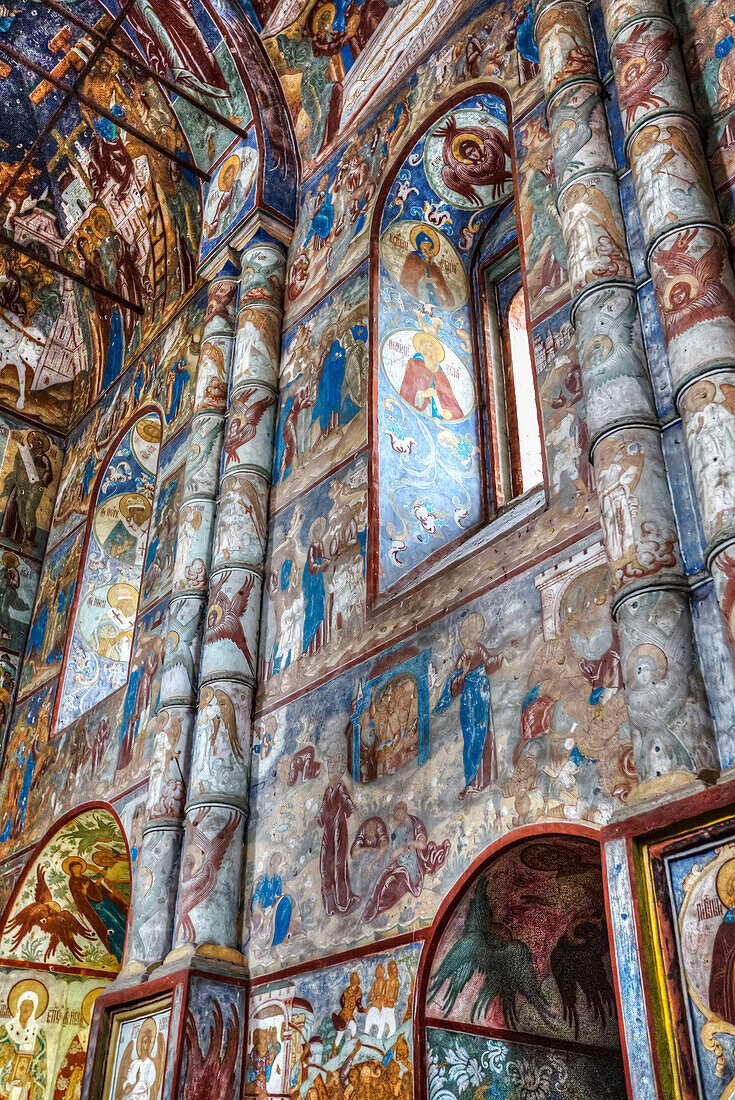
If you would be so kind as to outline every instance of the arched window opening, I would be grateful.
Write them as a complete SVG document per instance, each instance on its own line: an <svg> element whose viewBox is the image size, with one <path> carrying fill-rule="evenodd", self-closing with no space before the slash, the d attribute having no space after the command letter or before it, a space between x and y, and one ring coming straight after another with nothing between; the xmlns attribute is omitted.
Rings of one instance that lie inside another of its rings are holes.
<svg viewBox="0 0 735 1100"><path fill-rule="evenodd" d="M369 598L371 602L399 594L444 564L444 559L512 502L539 486L543 479L539 421L520 267L506 263L517 237L513 192L513 157L505 99L488 88L456 103L413 136L383 187L373 218L378 250L371 271L371 298L377 331L373 333L371 513L369 539Z"/></svg>
<svg viewBox="0 0 735 1100"><path fill-rule="evenodd" d="M495 507L497 511L542 484L544 471L536 378L532 357L525 291L516 251L510 257L511 271L507 260L502 264L502 273L489 264L480 271L480 286L483 352L488 380L488 418Z"/></svg>
<svg viewBox="0 0 735 1100"><path fill-rule="evenodd" d="M127 681L155 490L161 434L161 422L158 414L152 412L136 419L116 446L102 474L88 523L81 579L78 585L73 624L68 640L56 729L61 730L124 685Z"/></svg>
<svg viewBox="0 0 735 1100"><path fill-rule="evenodd" d="M534 835L505 846L474 874L437 920L435 935L428 941L419 988L420 1036L427 1068L429 1096L449 1100L461 1100L470 1095L518 1096L534 1082L544 1082L559 1100L624 1100L626 1094L607 931L599 844L591 837L563 833Z"/></svg>

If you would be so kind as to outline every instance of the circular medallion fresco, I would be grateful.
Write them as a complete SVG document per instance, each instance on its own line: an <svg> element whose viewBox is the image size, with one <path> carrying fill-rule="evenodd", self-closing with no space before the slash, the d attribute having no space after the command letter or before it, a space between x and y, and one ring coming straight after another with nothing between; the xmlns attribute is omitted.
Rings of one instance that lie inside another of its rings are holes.
<svg viewBox="0 0 735 1100"><path fill-rule="evenodd" d="M92 651L105 660L123 664L129 661L138 602L138 590L135 585L123 581L95 588L88 592L80 603L76 624L82 636Z"/></svg>
<svg viewBox="0 0 735 1100"><path fill-rule="evenodd" d="M483 108L464 108L445 115L427 135L424 151L424 167L428 182L437 195L451 205L464 209L479 210L489 207L512 192L512 177L509 142L506 125Z"/></svg>
<svg viewBox="0 0 735 1100"><path fill-rule="evenodd" d="M131 443L133 454L143 469L152 474L156 473L158 453L161 439L161 425L157 416L142 418L135 423L131 435Z"/></svg>
<svg viewBox="0 0 735 1100"><path fill-rule="evenodd" d="M439 308L453 310L466 304L468 296L467 279L461 257L451 242L434 227L415 221L398 221L391 223L381 236L380 255L383 265L406 292L416 299Z"/></svg>
<svg viewBox="0 0 735 1100"><path fill-rule="evenodd" d="M398 329L388 334L381 344L381 363L386 376L396 393L418 414L440 425L462 421L471 414L477 404L472 374L453 349L433 334L412 329Z"/></svg>

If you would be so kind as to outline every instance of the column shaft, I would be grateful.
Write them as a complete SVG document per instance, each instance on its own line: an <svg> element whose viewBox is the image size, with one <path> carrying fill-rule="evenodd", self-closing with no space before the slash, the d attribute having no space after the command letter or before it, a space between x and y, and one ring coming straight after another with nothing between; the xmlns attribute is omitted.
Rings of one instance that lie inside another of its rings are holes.
<svg viewBox="0 0 735 1100"><path fill-rule="evenodd" d="M199 682L199 703L196 718L177 906L174 946L170 962L195 952L233 961L242 960L237 945L244 826L247 812L253 698L255 687L270 481L272 469L277 399L285 257L280 245L267 241L250 245L242 255L242 279L232 381L222 460L221 495L217 518Z"/></svg>
<svg viewBox="0 0 735 1100"><path fill-rule="evenodd" d="M603 530L614 595L613 610L617 623L636 766L642 783L673 772L708 774L719 769L714 733L696 652L688 593L679 548L655 405L648 373L614 161L585 3L574 0L543 0L536 8L536 34L545 86L555 168L559 187L558 204L567 251L572 306Z"/></svg>
<svg viewBox="0 0 735 1100"><path fill-rule="evenodd" d="M666 0L643 0L633 12L627 0L603 0L603 10L610 46L610 55L626 137L625 150L631 169L647 247L647 257L673 378L675 399L683 423L706 540L705 560L711 569L732 642L727 587L735 577L728 549L735 541L735 280L726 236L721 223L698 123L694 113L678 39Z"/></svg>
<svg viewBox="0 0 735 1100"><path fill-rule="evenodd" d="M180 508L171 595L168 611L166 641L143 838L137 864L128 951L124 974L137 975L162 962L171 948L179 861L197 697L197 679L202 630L206 608L229 380L235 337L235 322L239 273L230 261L225 270L210 282Z"/></svg>

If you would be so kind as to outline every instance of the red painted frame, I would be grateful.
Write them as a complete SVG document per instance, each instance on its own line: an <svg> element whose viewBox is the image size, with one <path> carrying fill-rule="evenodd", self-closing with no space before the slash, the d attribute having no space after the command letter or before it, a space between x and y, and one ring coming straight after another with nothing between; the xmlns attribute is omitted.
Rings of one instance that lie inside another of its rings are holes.
<svg viewBox="0 0 735 1100"><path fill-rule="evenodd" d="M427 1015L426 1008L429 979L435 955L446 927L469 886L494 860L503 850L537 836L554 836L579 837L593 841L595 845L600 846L600 832L587 824L561 823L541 823L522 827L496 840L478 856L457 881L444 899L427 934L425 947L421 954L416 982L413 1027L414 1082L421 1081L423 1091L418 1095L426 1095L428 1086L426 1064L426 1030L434 1018ZM502 1037L502 1029L451 1025L442 1020L442 1025L448 1030L461 1030L476 1034L492 1034ZM618 1020L624 1068L627 1072L620 1006L618 1001ZM606 878L601 849L601 873L606 892ZM536 1045L547 1045L548 1041L534 1035ZM574 1050L582 1050L583 1044L565 1044ZM509 1039L522 1033L508 1031L505 1036ZM614 950L612 940L610 945L612 957ZM610 936L610 926L608 922L608 936ZM587 1051L596 1049L586 1046ZM565 1045L555 1041L556 1046ZM616 977L614 965L612 974Z"/></svg>
<svg viewBox="0 0 735 1100"><path fill-rule="evenodd" d="M132 864L127 836L121 819L111 803L101 800L95 800L83 804L67 811L51 826L32 850L18 878L0 919L0 937L2 934L16 900L26 881L31 867L57 833L69 822L81 814L93 809L103 809L113 817L119 829L125 845L132 888ZM9 960L0 958L0 965L14 968L41 970L95 977L105 977L109 980L114 979L114 973L95 971L85 968L19 960ZM130 904L128 908L127 924L128 930L130 926ZM126 956L123 948L123 958Z"/></svg>
<svg viewBox="0 0 735 1100"><path fill-rule="evenodd" d="M104 1085L112 1020L114 1011L139 1008L143 1012L147 1004L157 1000L168 993L172 995L172 1013L170 1017L167 1050L167 1063L170 1056L171 1042L175 1044L173 1061L174 1071L171 1088L167 1090L168 1097L177 1098L180 1092L186 1018L191 999L192 979L203 979L222 984L244 988L244 1011L240 1031L242 1043L241 1064L241 1095L245 1082L249 1020L249 1000L247 979L194 966L158 977L154 976L139 986L113 990L99 995L95 1002L88 1043L88 1051L84 1077L83 1096L97 1100L101 1097ZM176 992L180 988L181 994L178 1019L174 1019Z"/></svg>
<svg viewBox="0 0 735 1100"><path fill-rule="evenodd" d="M666 842L674 831L680 837L680 829L689 827L690 840L712 823L712 817L731 807L735 824L735 779L725 783L707 788L633 815L603 828L600 835L603 849L610 840L625 840L626 857L631 886L632 912L634 917L636 942L640 963L642 987L653 1057L653 1067L658 1095L651 1100L669 1100L661 1065L667 1063L669 1056L655 1027L650 1026L660 1014L655 980L646 962L649 942L641 921L642 893L637 866L638 851L646 845L656 846ZM678 974L672 983L667 983L677 1010L683 1007L682 995L678 988ZM622 1020L622 1003L616 967L613 966L619 1014ZM623 1044L624 1059L629 1095L633 1096L625 1045ZM608 912L608 926L612 928L607 880L605 876L605 888ZM691 1100L698 1100L698 1094L690 1092Z"/></svg>

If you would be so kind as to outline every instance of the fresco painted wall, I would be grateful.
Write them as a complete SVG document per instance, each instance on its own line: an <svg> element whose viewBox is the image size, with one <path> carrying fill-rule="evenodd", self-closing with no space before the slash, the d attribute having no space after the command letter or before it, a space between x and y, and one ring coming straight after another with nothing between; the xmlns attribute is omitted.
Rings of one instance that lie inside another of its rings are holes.
<svg viewBox="0 0 735 1100"><path fill-rule="evenodd" d="M17 669L24 649L58 486L63 450L63 440L49 432L31 428L26 423L3 413L0 418L0 565L0 731L2 739L8 722Z"/></svg>
<svg viewBox="0 0 735 1100"><path fill-rule="evenodd" d="M518 826L553 820L604 823L635 788L617 642L609 623L609 589L599 547L590 546L573 557L550 559L547 570L527 571L414 635L258 719L253 780L249 859L252 896L265 912L256 934L251 927L249 953L255 971L320 956L329 947L342 949L428 923L448 890L489 842ZM398 879L391 871L400 848L420 838L427 848Z"/></svg>
<svg viewBox="0 0 735 1100"><path fill-rule="evenodd" d="M377 591L381 594L395 588L423 562L447 548L466 531L475 530L488 515L486 458L481 409L487 398L473 339L473 314L470 303L475 246L497 203L512 193L511 155L506 105L499 96L487 93L466 99L437 121L407 154L385 199L380 222L379 315L376 338L379 344L379 366L374 398L377 403L378 477Z"/></svg>
<svg viewBox="0 0 735 1100"><path fill-rule="evenodd" d="M61 701L57 716L57 728L63 730L75 718L85 713L124 684L128 677L152 512L161 436L161 422L157 413L137 419L117 447L103 472L95 503L73 624L69 623L66 645L70 647L61 689Z"/></svg>
<svg viewBox="0 0 735 1100"><path fill-rule="evenodd" d="M720 1097L735 1081L733 1066L735 1027L731 990L731 960L729 947L735 902L733 875L735 871L735 845L728 839L715 845L696 844L694 837L690 849L671 854L666 860L668 901L673 917L673 929L680 979L683 985L685 1010L692 1040L696 1074L703 1098Z"/></svg>
<svg viewBox="0 0 735 1100"><path fill-rule="evenodd" d="M413 1095L413 1014L414 988L419 956L418 944L389 953L377 954L286 981L253 988L250 1000L245 1096L289 1095L295 1100L324 1095L352 1087L353 1094L369 1096L379 1090L409 1100Z"/></svg>
<svg viewBox="0 0 735 1100"><path fill-rule="evenodd" d="M587 1056L583 1053L552 1051L539 1047L429 1029L428 1034L429 1064L428 1077L431 1096L443 1100L464 1100L492 1089L498 1100L508 1100L525 1095L546 1099L571 1100L575 1098L599 1097L603 1100L622 1100L626 1095L625 1083L617 1059L611 1057Z"/></svg>
<svg viewBox="0 0 735 1100"><path fill-rule="evenodd" d="M204 292L194 297L70 433L52 516L49 537L18 685L18 703L8 736L7 762L2 781L2 842L8 851L41 836L64 811L95 796L112 798L145 780L152 749L168 597L171 591L180 481L183 474L206 301ZM131 585L129 611L117 632L124 643L116 658L88 655L89 641L79 625L109 570L109 583ZM142 524L122 514L140 497L148 517ZM68 684L63 705L57 688L63 663ZM147 406L152 412L141 421L135 414ZM112 527L106 512L115 507ZM100 676L103 664L109 674Z"/></svg>
<svg viewBox="0 0 735 1100"><path fill-rule="evenodd" d="M63 979L48 973L28 977L28 970L14 970L3 967L0 971L0 1084L9 1096L14 1088L30 1100L66 1100L80 1094L92 1011L96 997L105 989L98 978Z"/></svg>

